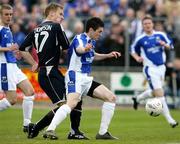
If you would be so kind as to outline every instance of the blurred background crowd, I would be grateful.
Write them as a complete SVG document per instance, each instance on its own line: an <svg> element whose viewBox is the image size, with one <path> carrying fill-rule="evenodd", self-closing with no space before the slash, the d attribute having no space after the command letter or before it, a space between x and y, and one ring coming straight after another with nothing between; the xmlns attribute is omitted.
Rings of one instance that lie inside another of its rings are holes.
<svg viewBox="0 0 180 144"><path fill-rule="evenodd" d="M97 51L104 53L114 50L120 51L122 54L121 60L114 60L107 62L105 61L95 64L100 65L107 64L111 65L124 66L125 64L125 53L126 47L128 47L134 39L136 37L142 33L142 29L141 20L145 14L149 14L153 16L155 23L155 30L165 31L173 39L175 47L175 51L177 58L180 53L178 48L180 44L179 42L180 36L180 0L53 0L56 2L60 3L64 5L64 15L65 19L63 23L66 33L69 39L72 39L74 35L83 31L83 25L86 19L92 16L96 16L100 17L104 20L105 24L105 31L101 40L97 44ZM24 37L35 27L42 22L44 9L51 0L1 0L1 4L6 3L12 4L14 7L14 21L12 26L12 30L14 35L15 41L19 44L23 41ZM130 59L130 66L134 66L138 65L134 61Z"/></svg>
<svg viewBox="0 0 180 144"><path fill-rule="evenodd" d="M105 23L105 30L101 39L97 42L97 46L96 51L102 53L107 53L113 50L121 52L122 56L120 59L107 60L99 62L95 62L94 65L99 66L125 66L126 70L133 67L141 66L133 60L129 55L129 48L133 40L142 33L142 29L141 20L146 13L152 15L155 23L155 29L157 30L164 31L167 35L171 37L174 43L175 52L167 52L168 62L167 66L170 67L167 74L172 78L172 73L176 75L177 84L180 84L180 19L180 0L1 0L0 4L7 3L11 4L14 8L14 20L11 26L14 37L14 41L21 44L27 34L35 27L42 22L44 9L48 4L48 3L53 1L60 3L64 5L64 19L63 25L66 33L69 39L71 40L75 34L81 33L84 29L84 23L89 17L93 16L97 16L103 19ZM176 86L180 89L179 85Z"/></svg>

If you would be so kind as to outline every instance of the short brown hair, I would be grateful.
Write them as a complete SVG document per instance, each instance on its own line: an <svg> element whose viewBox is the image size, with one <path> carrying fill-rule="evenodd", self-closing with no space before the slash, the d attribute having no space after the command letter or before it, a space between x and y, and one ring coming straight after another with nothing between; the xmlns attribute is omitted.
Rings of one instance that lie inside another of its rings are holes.
<svg viewBox="0 0 180 144"><path fill-rule="evenodd" d="M148 20L147 19L152 21L153 23L153 19L151 15L147 15L142 19L142 23L144 20Z"/></svg>
<svg viewBox="0 0 180 144"><path fill-rule="evenodd" d="M49 15L50 11L56 11L58 8L63 9L63 6L57 3L53 2L51 4L50 2L46 8L44 14L45 12L45 17L47 17Z"/></svg>
<svg viewBox="0 0 180 144"><path fill-rule="evenodd" d="M5 9L6 9L10 10L14 8L10 5L8 4L3 4L2 6L1 4L0 10L0 14L2 14L2 10Z"/></svg>

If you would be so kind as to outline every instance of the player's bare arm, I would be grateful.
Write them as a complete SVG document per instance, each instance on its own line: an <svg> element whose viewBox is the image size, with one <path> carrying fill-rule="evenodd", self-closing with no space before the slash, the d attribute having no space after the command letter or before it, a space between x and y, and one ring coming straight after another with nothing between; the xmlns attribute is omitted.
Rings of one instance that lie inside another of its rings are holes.
<svg viewBox="0 0 180 144"><path fill-rule="evenodd" d="M116 59L121 56L121 53L116 51L113 51L108 54L108 58L116 58Z"/></svg>
<svg viewBox="0 0 180 144"><path fill-rule="evenodd" d="M16 44L12 44L11 46L7 47L0 47L0 52L13 51L18 50L19 46Z"/></svg>
<svg viewBox="0 0 180 144"><path fill-rule="evenodd" d="M132 56L138 63L142 63L143 62L143 58L138 55L139 54L133 53L131 54Z"/></svg>
<svg viewBox="0 0 180 144"><path fill-rule="evenodd" d="M92 44L87 43L85 47L80 47L76 48L76 52L80 53L78 54L83 54L91 50L92 48Z"/></svg>
<svg viewBox="0 0 180 144"><path fill-rule="evenodd" d="M95 53L95 57L94 60L99 61L97 60L102 60L110 58L117 58L121 56L121 53L120 53L116 51L113 51L107 54L103 54Z"/></svg>
<svg viewBox="0 0 180 144"><path fill-rule="evenodd" d="M25 51L21 51L21 54L23 58L24 58L26 62L30 64L32 66L31 71L33 72L37 72L38 68L38 64L33 58L30 53Z"/></svg>

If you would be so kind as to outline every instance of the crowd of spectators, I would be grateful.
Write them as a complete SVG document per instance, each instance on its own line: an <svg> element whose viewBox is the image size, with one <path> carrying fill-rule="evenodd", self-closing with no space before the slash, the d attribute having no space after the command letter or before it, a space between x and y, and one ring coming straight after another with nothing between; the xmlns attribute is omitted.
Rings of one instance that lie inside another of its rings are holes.
<svg viewBox="0 0 180 144"><path fill-rule="evenodd" d="M67 35L71 41L75 34L81 33L84 29L84 24L87 19L92 16L96 16L101 18L105 23L105 30L101 39L97 43L97 47L96 51L102 53L108 53L113 50L121 52L122 56L118 59L109 60L105 60L100 62L95 62L95 65L102 66L125 66L125 53L134 39L142 33L142 27L141 20L147 13L153 16L155 23L155 29L167 33L173 39L175 51L175 55L171 53L167 53L168 58L168 62L172 62L174 66L167 67L167 78L169 77L168 83L166 87L166 95L173 95L174 91L173 90L175 86L177 90L174 95L180 96L180 87L179 83L180 79L180 0L54 0L56 2L60 3L64 5L64 19L63 26ZM48 3L53 1L53 0L1 0L0 4L6 3L11 4L14 8L14 19L11 27L14 37L14 41L20 45L24 39L27 34L39 24L42 22L44 9L48 4ZM130 66L140 66L130 56ZM34 49L32 49L32 53L36 53ZM62 64L66 62L61 60ZM174 79L176 80L174 84Z"/></svg>
<svg viewBox="0 0 180 144"><path fill-rule="evenodd" d="M175 45L175 49L177 56L180 54L179 46L180 34L179 36L180 30L180 0L54 0L56 2L63 4L65 9L64 14L65 19L63 25L65 29L67 35L69 39L72 39L75 34L81 32L83 29L83 25L87 18L92 16L96 16L100 17L104 20L105 24L105 31L101 40L97 44L97 52L106 53L110 51L114 50L118 51L122 53L122 57L117 60L111 60L94 63L97 65L105 65L103 64L114 66L124 66L125 62L125 48L127 48L125 43L128 38L129 44L134 40L135 36L136 37L142 33L142 28L141 21L142 17L146 14L152 15L155 21L155 29L159 30L164 31L173 38ZM12 25L12 29L14 36L14 40L20 45L26 35L42 21L44 9L50 1L52 2L53 0L1 0L0 4L5 3L13 4L14 10L14 20ZM137 63L130 59L130 66L137 66Z"/></svg>

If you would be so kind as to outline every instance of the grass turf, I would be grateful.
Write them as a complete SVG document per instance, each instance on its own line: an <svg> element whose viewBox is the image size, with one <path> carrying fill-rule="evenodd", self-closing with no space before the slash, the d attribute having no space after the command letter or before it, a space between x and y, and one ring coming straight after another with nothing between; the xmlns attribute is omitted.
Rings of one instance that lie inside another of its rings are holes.
<svg viewBox="0 0 180 144"><path fill-rule="evenodd" d="M39 134L39 136L33 139L27 139L25 134L22 131L22 109L18 108L12 108L7 110L0 113L0 144L60 144L103 144L101 143L110 144L180 144L180 126L172 129L161 114L159 117L151 117L146 114L143 109L136 111L130 108L118 108L115 112L113 119L110 126L109 131L115 136L120 139L115 141L105 140L95 140L95 136L98 131L100 122L101 113L100 108L96 109L90 109L84 108L83 113L81 124L81 130L91 139L87 141L71 140L66 139L70 127L69 118L64 121L57 129L56 131L59 138L57 141L45 140L42 137L42 133ZM35 108L33 112L33 122L37 121L41 117L48 112L48 109L39 109ZM180 121L180 110L171 110L173 117L178 121Z"/></svg>

